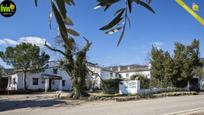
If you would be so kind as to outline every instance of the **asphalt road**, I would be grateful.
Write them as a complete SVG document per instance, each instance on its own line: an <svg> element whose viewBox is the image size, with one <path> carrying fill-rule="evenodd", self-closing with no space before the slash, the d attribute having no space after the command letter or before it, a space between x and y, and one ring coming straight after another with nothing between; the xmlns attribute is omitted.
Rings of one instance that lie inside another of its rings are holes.
<svg viewBox="0 0 204 115"><path fill-rule="evenodd" d="M170 113L172 113L184 111L194 111L198 109L200 110L204 110L204 95L197 95L195 96L188 96L170 97L154 99L136 101L120 102L111 101L103 102L91 102L76 106L69 106L65 105L65 104L52 107L31 107L12 110L4 111L0 112L0 115L165 115L170 115Z"/></svg>

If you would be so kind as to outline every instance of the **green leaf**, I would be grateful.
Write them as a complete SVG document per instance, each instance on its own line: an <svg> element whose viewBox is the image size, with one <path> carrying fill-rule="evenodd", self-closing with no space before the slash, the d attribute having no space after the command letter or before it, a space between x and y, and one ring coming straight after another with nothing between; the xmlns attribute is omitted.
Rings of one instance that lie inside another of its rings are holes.
<svg viewBox="0 0 204 115"><path fill-rule="evenodd" d="M147 2L149 5L152 1L153 0L147 0Z"/></svg>
<svg viewBox="0 0 204 115"><path fill-rule="evenodd" d="M117 14L125 11L125 8L120 8L122 9L118 9L115 13L114 15L118 15Z"/></svg>
<svg viewBox="0 0 204 115"><path fill-rule="evenodd" d="M69 1L71 0L65 0L66 4L71 6L73 4Z"/></svg>
<svg viewBox="0 0 204 115"><path fill-rule="evenodd" d="M117 15L110 23L99 29L102 30L107 30L118 24L122 19L123 18L121 18L124 12L123 10L122 12Z"/></svg>
<svg viewBox="0 0 204 115"><path fill-rule="evenodd" d="M131 22L129 17L127 17L127 19L130 29L131 27Z"/></svg>
<svg viewBox="0 0 204 115"><path fill-rule="evenodd" d="M72 47L72 43L70 39L68 37L66 27L62 18L54 3L52 1L51 5L52 3L52 8L55 15L56 20L59 26L59 30L64 42L65 42L66 45L71 48Z"/></svg>
<svg viewBox="0 0 204 115"><path fill-rule="evenodd" d="M121 0L98 0L98 2L102 3L104 6L109 5L111 5L120 1Z"/></svg>
<svg viewBox="0 0 204 115"><path fill-rule="evenodd" d="M63 0L55 0L59 9L60 13L63 17L65 19L66 18L66 14L65 1Z"/></svg>
<svg viewBox="0 0 204 115"><path fill-rule="evenodd" d="M124 36L125 31L125 27L127 26L124 25L123 29L118 42L117 47L119 46Z"/></svg>
<svg viewBox="0 0 204 115"><path fill-rule="evenodd" d="M132 9L132 0L129 0L127 1L128 3L129 12L131 13Z"/></svg>
<svg viewBox="0 0 204 115"><path fill-rule="evenodd" d="M64 20L65 24L72 26L74 25L72 21L69 17L66 17Z"/></svg>
<svg viewBox="0 0 204 115"><path fill-rule="evenodd" d="M140 0L135 0L133 1L140 5L144 7L153 13L155 13L155 11L146 3Z"/></svg>
<svg viewBox="0 0 204 115"><path fill-rule="evenodd" d="M75 36L79 36L79 33L74 30L69 28L68 30L67 28L67 32L72 35Z"/></svg>
<svg viewBox="0 0 204 115"><path fill-rule="evenodd" d="M38 5L38 0L34 0L36 8Z"/></svg>
<svg viewBox="0 0 204 115"><path fill-rule="evenodd" d="M104 7L105 7L104 10L105 11L109 8L114 4L120 1L121 0L96 0L99 2L94 9L97 9L101 7L99 6Z"/></svg>
<svg viewBox="0 0 204 115"><path fill-rule="evenodd" d="M75 4L74 0L71 0L72 5L76 6L75 5Z"/></svg>
<svg viewBox="0 0 204 115"><path fill-rule="evenodd" d="M107 5L104 10L105 11L112 5Z"/></svg>
<svg viewBox="0 0 204 115"><path fill-rule="evenodd" d="M119 27L112 29L104 33L108 34L112 34L117 32L122 29L122 27Z"/></svg>

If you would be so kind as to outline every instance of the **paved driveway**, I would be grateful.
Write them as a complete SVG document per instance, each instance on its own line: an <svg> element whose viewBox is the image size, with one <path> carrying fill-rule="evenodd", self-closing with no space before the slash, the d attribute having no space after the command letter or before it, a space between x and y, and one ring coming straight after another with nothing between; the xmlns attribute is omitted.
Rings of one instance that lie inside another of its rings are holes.
<svg viewBox="0 0 204 115"><path fill-rule="evenodd" d="M192 109L196 110L197 108L202 109L203 106L204 108L204 95L197 95L195 96L186 96L172 97L153 99L136 101L122 102L109 101L105 102L92 102L86 103L76 106L69 106L69 101L65 104L64 102L59 100L54 100L57 101L61 101L55 104L55 103L48 106L37 106L38 104L36 106L32 106L24 107L16 109L3 110L0 114L1 115L158 115L187 110L192 110ZM44 103L44 101L40 101L37 103ZM2 107L1 105L0 103L0 107Z"/></svg>

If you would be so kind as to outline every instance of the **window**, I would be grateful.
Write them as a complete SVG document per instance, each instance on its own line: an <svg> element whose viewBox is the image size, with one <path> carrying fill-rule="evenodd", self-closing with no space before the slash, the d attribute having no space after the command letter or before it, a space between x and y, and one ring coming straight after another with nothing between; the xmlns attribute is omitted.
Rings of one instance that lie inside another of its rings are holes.
<svg viewBox="0 0 204 115"><path fill-rule="evenodd" d="M121 74L119 74L119 78L122 78Z"/></svg>
<svg viewBox="0 0 204 115"><path fill-rule="evenodd" d="M13 78L13 84L16 84L16 78Z"/></svg>
<svg viewBox="0 0 204 115"><path fill-rule="evenodd" d="M58 73L58 69L53 69L53 74L57 74Z"/></svg>
<svg viewBox="0 0 204 115"><path fill-rule="evenodd" d="M64 87L65 86L65 82L67 81L63 80L62 81L62 86Z"/></svg>
<svg viewBox="0 0 204 115"><path fill-rule="evenodd" d="M44 84L45 83L45 79L44 81L43 79L41 83Z"/></svg>
<svg viewBox="0 0 204 115"><path fill-rule="evenodd" d="M33 78L33 85L38 85L38 78Z"/></svg>
<svg viewBox="0 0 204 115"><path fill-rule="evenodd" d="M129 74L126 74L126 78L130 77L129 76Z"/></svg>
<svg viewBox="0 0 204 115"><path fill-rule="evenodd" d="M110 77L113 77L113 73L110 73Z"/></svg>

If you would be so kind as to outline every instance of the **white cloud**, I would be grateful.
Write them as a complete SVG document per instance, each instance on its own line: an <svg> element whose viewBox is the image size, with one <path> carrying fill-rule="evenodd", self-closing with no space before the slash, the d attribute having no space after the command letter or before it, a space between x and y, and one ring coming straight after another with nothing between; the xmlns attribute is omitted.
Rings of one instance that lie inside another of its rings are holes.
<svg viewBox="0 0 204 115"><path fill-rule="evenodd" d="M154 42L153 45L155 47L157 47L157 49L161 49L161 48L164 44L161 42Z"/></svg>
<svg viewBox="0 0 204 115"><path fill-rule="evenodd" d="M29 43L34 44L40 47L44 47L44 45L46 41L46 39L38 37L32 36L28 37L25 37L19 38L18 42L20 43L24 42L25 43ZM49 45L50 45L50 44L49 43Z"/></svg>
<svg viewBox="0 0 204 115"><path fill-rule="evenodd" d="M0 38L0 44L2 45L6 45L10 46L11 44L11 46L19 44L18 43L18 42L14 40L6 38L1 40Z"/></svg>
<svg viewBox="0 0 204 115"><path fill-rule="evenodd" d="M24 42L25 43L29 43L34 44L42 48L42 46L43 48L46 41L46 39L34 36L29 36L27 37L22 37L17 40L7 39L9 38L1 39L0 40L0 45L15 46L16 45ZM49 42L48 45L50 45Z"/></svg>

